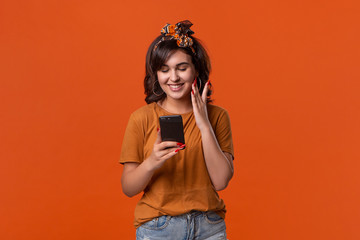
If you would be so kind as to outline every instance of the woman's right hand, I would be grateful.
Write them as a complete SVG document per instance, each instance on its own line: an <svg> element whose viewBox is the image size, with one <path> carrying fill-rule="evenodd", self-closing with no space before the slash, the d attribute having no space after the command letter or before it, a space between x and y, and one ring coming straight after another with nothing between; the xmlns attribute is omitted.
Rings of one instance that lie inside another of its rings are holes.
<svg viewBox="0 0 360 240"><path fill-rule="evenodd" d="M148 184L155 170L161 167L164 163L167 160L178 153L178 151L186 147L183 144L171 141L162 142L160 132L158 129L157 137L151 155L145 160L141 164L132 162L125 163L122 176L122 185L123 191L127 196L131 197L143 191Z"/></svg>
<svg viewBox="0 0 360 240"><path fill-rule="evenodd" d="M157 133L157 137L151 154L147 160L146 160L149 165L150 170L154 171L155 170L161 167L165 162L167 160L177 154L179 150L182 150L185 146L185 144L179 143L172 141L166 141L162 142L160 130L160 128Z"/></svg>

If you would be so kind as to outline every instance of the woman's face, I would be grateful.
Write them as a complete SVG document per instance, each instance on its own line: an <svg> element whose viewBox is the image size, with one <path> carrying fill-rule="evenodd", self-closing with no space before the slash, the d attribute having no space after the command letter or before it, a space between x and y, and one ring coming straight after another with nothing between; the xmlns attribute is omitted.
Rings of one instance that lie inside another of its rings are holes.
<svg viewBox="0 0 360 240"><path fill-rule="evenodd" d="M191 56L187 54L181 50L176 50L168 59L157 73L158 80L161 87L166 94L167 98L171 98L177 100L188 99L192 88L192 84L196 75L195 68L191 60Z"/></svg>

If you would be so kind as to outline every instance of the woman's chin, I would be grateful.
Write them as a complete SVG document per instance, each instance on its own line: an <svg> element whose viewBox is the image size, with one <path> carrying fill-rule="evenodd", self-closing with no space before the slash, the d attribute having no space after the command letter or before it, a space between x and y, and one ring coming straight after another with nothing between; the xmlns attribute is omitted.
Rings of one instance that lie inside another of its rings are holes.
<svg viewBox="0 0 360 240"><path fill-rule="evenodd" d="M171 92L166 94L168 96L166 97L176 101L187 100L190 98L190 93L183 93L179 92L175 93L173 92Z"/></svg>

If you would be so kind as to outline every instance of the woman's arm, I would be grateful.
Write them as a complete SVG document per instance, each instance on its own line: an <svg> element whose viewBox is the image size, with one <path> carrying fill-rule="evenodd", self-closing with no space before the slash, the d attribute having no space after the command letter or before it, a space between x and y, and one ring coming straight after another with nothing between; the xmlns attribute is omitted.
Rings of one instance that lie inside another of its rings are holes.
<svg viewBox="0 0 360 240"><path fill-rule="evenodd" d="M149 161L145 161L141 164L137 163L128 162L130 163L124 163L124 166L121 181L123 193L129 197L132 197L143 191L149 182L153 174L153 172L149 167L151 166L148 166Z"/></svg>
<svg viewBox="0 0 360 240"><path fill-rule="evenodd" d="M218 191L225 189L233 175L233 162L232 155L226 152L222 151L218 143L212 128L210 124L210 126L201 130L202 141L205 161L211 180L215 189Z"/></svg>
<svg viewBox="0 0 360 240"><path fill-rule="evenodd" d="M180 146L181 145L175 142L167 141L162 142L161 140L160 129L158 132L157 138L154 144L153 150L150 156L145 160L141 164L132 162L124 163L124 166L121 181L122 185L122 189L125 195L132 197L143 191L146 187L151 179L155 170L159 168L163 165L166 160L177 154L180 149L184 147L184 145Z"/></svg>
<svg viewBox="0 0 360 240"><path fill-rule="evenodd" d="M214 132L210 123L208 116L206 104L206 100L209 84L209 82L207 82L204 88L202 96L201 97L195 84L193 84L192 101L193 109L195 117L196 123L201 133L204 156L208 172L214 188L218 191L225 189L233 175L233 159L231 154L222 151L219 145Z"/></svg>

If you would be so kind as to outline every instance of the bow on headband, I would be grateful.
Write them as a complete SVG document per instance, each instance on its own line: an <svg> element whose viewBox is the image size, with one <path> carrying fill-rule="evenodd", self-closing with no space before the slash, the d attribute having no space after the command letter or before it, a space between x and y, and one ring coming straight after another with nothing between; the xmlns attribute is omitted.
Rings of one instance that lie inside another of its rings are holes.
<svg viewBox="0 0 360 240"><path fill-rule="evenodd" d="M189 28L193 25L189 20L184 20L174 25L168 24L167 24L161 29L161 33L163 36L161 40L155 45L154 50L156 49L159 44L163 41L168 40L173 40L173 39L177 40L177 45L180 47L190 47L192 50L194 54L196 52L195 51L192 46L193 45L193 41L191 37L190 36L195 33Z"/></svg>

